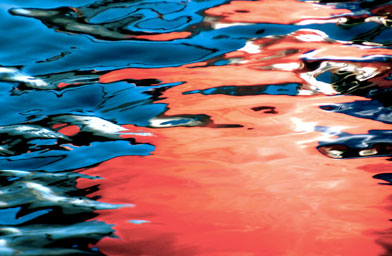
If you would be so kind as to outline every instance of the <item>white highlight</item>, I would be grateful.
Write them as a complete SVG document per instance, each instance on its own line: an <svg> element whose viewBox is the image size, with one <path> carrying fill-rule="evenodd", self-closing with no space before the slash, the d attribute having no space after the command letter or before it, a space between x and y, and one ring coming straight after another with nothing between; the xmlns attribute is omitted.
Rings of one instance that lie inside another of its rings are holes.
<svg viewBox="0 0 392 256"><path fill-rule="evenodd" d="M301 72L300 77L308 83L309 83L310 87L310 89L313 91L309 93L312 94L312 92L320 92L327 95L334 95L339 93L328 83L323 82L316 80L316 79L313 72L309 72L307 73L302 73ZM300 95L307 95L304 93Z"/></svg>
<svg viewBox="0 0 392 256"><path fill-rule="evenodd" d="M342 24L346 23L348 19L344 17L339 17L341 18L327 19L322 19L316 20L314 19L304 20L297 23L295 24L298 25L303 25L320 24L325 24L329 23Z"/></svg>
<svg viewBox="0 0 392 256"><path fill-rule="evenodd" d="M14 8L13 7L12 12L19 15L30 15L31 13L31 11L21 8Z"/></svg>
<svg viewBox="0 0 392 256"><path fill-rule="evenodd" d="M301 73L300 77L310 84L310 89L316 92L321 92L327 95L339 94L334 88L333 88L331 84L319 81L315 78L319 75L330 70L336 70L343 71L355 74L356 79L360 81L364 81L373 77L380 73L377 68L371 67L363 67L341 62L325 61L321 63L319 68L313 71L305 73Z"/></svg>
<svg viewBox="0 0 392 256"><path fill-rule="evenodd" d="M214 23L213 25L212 23L212 27L215 29L218 29L230 27L237 26L241 26L252 25L256 23Z"/></svg>
<svg viewBox="0 0 392 256"><path fill-rule="evenodd" d="M49 86L46 82L38 78L33 77L25 74L18 70L19 69L12 68L0 67L0 81L20 82L25 84L30 87L40 89L45 88Z"/></svg>
<svg viewBox="0 0 392 256"><path fill-rule="evenodd" d="M75 206L86 207L90 207L96 209L115 209L124 205L119 206L105 203L103 203L85 198L66 197L57 195L49 188L37 183L31 182L25 182L26 187L31 189L33 194L34 193L39 197L48 201L61 203L62 201ZM125 206L135 206L131 204L127 205Z"/></svg>
<svg viewBox="0 0 392 256"><path fill-rule="evenodd" d="M292 62L290 63L282 63L274 64L271 66L275 69L286 71L292 71L297 70L301 68L301 64L296 62Z"/></svg>
<svg viewBox="0 0 392 256"><path fill-rule="evenodd" d="M290 34L292 35L298 40L306 42L322 42L327 41L328 37L329 36L325 33L321 31L312 29L301 29L297 31Z"/></svg>
<svg viewBox="0 0 392 256"><path fill-rule="evenodd" d="M238 50L238 51L242 51L252 54L256 54L261 52L260 47L260 46L256 44L252 41L247 41L244 47L243 47L239 49Z"/></svg>
<svg viewBox="0 0 392 256"><path fill-rule="evenodd" d="M293 123L294 123L295 127L295 132L310 132L314 131L314 127L315 127L317 123L315 122L305 122L299 118L294 117L290 118Z"/></svg>
<svg viewBox="0 0 392 256"><path fill-rule="evenodd" d="M173 124L168 122L184 120L186 118L178 117L173 117L171 118L154 118L150 119L150 126L154 127L158 127L162 128L167 127L188 126L196 126L202 124L202 122L191 119L188 119L187 122L182 122L178 124ZM167 122L169 123L165 124L163 124Z"/></svg>

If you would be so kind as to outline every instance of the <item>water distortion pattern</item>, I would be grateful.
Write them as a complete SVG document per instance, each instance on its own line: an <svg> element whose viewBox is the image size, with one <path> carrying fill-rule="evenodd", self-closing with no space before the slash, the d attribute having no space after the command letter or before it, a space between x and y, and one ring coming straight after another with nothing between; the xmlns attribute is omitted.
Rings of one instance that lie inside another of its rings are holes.
<svg viewBox="0 0 392 256"><path fill-rule="evenodd" d="M0 93L1 97L0 128L0 255L10 256L77 255L140 256L335 255L392 255L392 165L392 64L392 2L385 0L252 0L155 0L63 0L41 1L3 0L0 4L0 46Z"/></svg>

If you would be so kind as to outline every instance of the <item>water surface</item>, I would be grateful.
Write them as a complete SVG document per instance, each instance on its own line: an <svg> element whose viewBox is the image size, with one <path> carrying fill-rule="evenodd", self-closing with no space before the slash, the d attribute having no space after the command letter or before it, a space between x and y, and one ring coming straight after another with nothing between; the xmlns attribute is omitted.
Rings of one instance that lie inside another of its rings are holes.
<svg viewBox="0 0 392 256"><path fill-rule="evenodd" d="M390 160L392 154L391 61L392 52L391 1L354 1L267 0L249 1L229 0L147 1L141 0L37 1L3 0L0 4L1 29L0 90L3 110L0 114L0 226L0 255L166 255L174 256L207 255L392 255L391 197L392 171Z"/></svg>

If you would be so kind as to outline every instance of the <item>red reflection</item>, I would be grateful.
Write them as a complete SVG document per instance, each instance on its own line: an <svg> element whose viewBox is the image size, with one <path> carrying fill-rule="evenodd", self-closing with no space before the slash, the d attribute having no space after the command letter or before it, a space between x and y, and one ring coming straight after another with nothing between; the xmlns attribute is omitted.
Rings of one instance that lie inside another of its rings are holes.
<svg viewBox="0 0 392 256"><path fill-rule="evenodd" d="M221 21L229 23L236 22L261 23L293 24L306 19L328 19L335 15L346 14L352 13L346 9L335 9L331 6L326 6L308 2L303 2L295 0L258 0L256 1L232 1L227 4L212 8L206 11L207 15L222 17Z"/></svg>
<svg viewBox="0 0 392 256"><path fill-rule="evenodd" d="M375 127L382 129L390 126L351 118L338 118L332 113L319 111L317 104L357 99L346 96L337 98L321 97L303 99L284 96L273 98L266 96L253 96L230 100L229 96L214 96L216 105L214 109L224 121L247 123L245 128L214 129L210 128L181 128L151 129L155 136L156 151L149 157L125 157L114 159L87 171L86 174L103 176L105 180L95 182L101 184L99 194L103 202L118 203L133 203L135 207L109 211L101 211L99 219L114 224L119 239L107 238L98 243L99 248L108 255L258 255L262 253L274 255L322 255L327 252L331 255L377 255L383 250L373 241L377 237L372 230L383 230L391 214L379 208L391 204L383 199L390 194L390 187L377 185L371 174L363 171L362 166L382 164L385 159L357 159L338 161L324 157L315 149L320 133L306 131L306 124L317 121L317 125L345 126L347 132L362 132ZM260 114L249 109L260 104L267 105L275 104L278 115ZM191 104L192 110L183 110L188 113L212 105L202 100L199 104ZM290 119L297 118L305 123L304 129ZM85 180L80 183L80 187L91 185L96 181ZM131 220L145 220L150 222L138 225L129 222Z"/></svg>
<svg viewBox="0 0 392 256"><path fill-rule="evenodd" d="M142 39L154 41L168 41L172 40L185 38L190 36L192 34L189 32L174 32L170 33L166 33L153 35L147 35L131 36L131 38Z"/></svg>
<svg viewBox="0 0 392 256"><path fill-rule="evenodd" d="M390 193L389 186L379 186L368 171L375 171L368 166L377 166L384 163L384 158L355 159L339 161L322 156L316 149L321 133L310 131L314 122L321 126L342 127L346 132L363 133L370 129L389 129L389 125L321 111L318 105L359 100L364 98L350 96L330 97L248 96L244 97L191 95L192 99L179 104L174 97L168 99L175 107L170 110L170 114L206 113L212 115L216 123L242 123L244 128L215 129L206 127L149 129L143 128L144 132L151 132L155 136L146 138L157 148L149 157L120 157L84 172L90 175L102 176L104 180L81 180L79 186L84 187L99 183L101 201L120 204L131 203L137 206L110 211L100 211L99 219L115 225L116 234L120 238L104 238L97 246L107 255L255 255L324 255L379 255L383 249L373 241L380 236L375 234L375 230L384 230L391 213L383 209L391 204L386 198ZM251 110L259 105L273 105L279 114L273 115ZM144 220L150 222L138 225L128 222L132 220Z"/></svg>
<svg viewBox="0 0 392 256"><path fill-rule="evenodd" d="M347 62L355 71L365 67L375 69L376 74L369 79L382 79L390 68L381 62L351 63L345 59L361 58L370 55L391 55L391 50L371 47L360 47L333 41L314 30L301 30L285 37L265 38L248 42L256 46L255 52L246 48L224 55L231 64L224 66L211 66L211 61L176 67L150 69L132 68L110 72L100 77L100 82L107 83L128 79L157 79L164 83L184 82L183 84L167 89L158 102L168 104L167 116L204 114L210 116L215 124L241 124L242 128L176 127L155 129L142 127L142 131L153 135L142 138L141 142L154 144L157 148L149 157L132 156L113 159L83 172L90 175L103 177L104 180L79 180L79 188L99 184L101 189L92 196L100 195L103 202L136 205L115 210L99 211L98 219L114 225L118 238L105 238L98 243L99 250L108 255L171 255L175 256L202 255L378 255L384 252L380 245L389 241L388 222L390 215L390 187L378 185L372 177L375 172L391 172L384 158L366 158L339 160L326 157L316 149L320 140L328 139L327 135L315 131L315 126L323 126L354 134L366 133L372 129L390 129L390 125L321 110L319 106L367 99L359 96L326 96L315 91L312 96L263 95L249 96L182 94L186 92L224 86L249 86L294 83L300 84L303 90L313 85L300 77L301 73L310 72L304 62L304 56L319 61L338 56L337 62ZM262 22L293 23L305 18L327 18L347 11L303 2L287 1L252 1L234 1L206 12L210 15L222 15L227 22ZM139 128L129 125L130 130Z"/></svg>
<svg viewBox="0 0 392 256"><path fill-rule="evenodd" d="M185 84L172 88L165 93L166 98L176 97L175 100L167 102L170 108L177 109L171 104L175 104L179 101L186 101L180 104L188 105L188 101L193 101L193 96L179 97L183 92L191 90L201 90L215 87L232 85L239 86L264 85L272 84L295 83L303 84L302 89L307 90L312 90L312 94L316 92L308 80L304 79L300 74L308 71L304 64L304 58L310 62L315 61L332 59L336 63L340 62L351 66L352 72L363 73L368 70L371 81L376 81L379 87L389 87L390 83L385 79L391 67L384 63L372 61L366 62L351 62L346 60L352 60L362 59L368 56L375 56L392 55L392 50L385 48L380 48L347 44L329 39L321 31L302 29L283 37L275 37L265 38L249 41L243 49L225 54L224 58L230 61L232 65L220 66L207 66L208 62L190 64L178 67L173 67L153 69L132 68L113 71L103 75L99 78L101 83L109 83L129 79L158 79L163 83L185 82Z"/></svg>
<svg viewBox="0 0 392 256"><path fill-rule="evenodd" d="M75 135L80 132L80 128L76 125L70 125L68 126L67 126L58 130L58 132L63 134L67 136L71 136ZM55 126L52 127L55 128Z"/></svg>
<svg viewBox="0 0 392 256"><path fill-rule="evenodd" d="M390 17L390 16L392 12L392 4L388 4L386 5L385 5L372 9L371 12L376 15Z"/></svg>

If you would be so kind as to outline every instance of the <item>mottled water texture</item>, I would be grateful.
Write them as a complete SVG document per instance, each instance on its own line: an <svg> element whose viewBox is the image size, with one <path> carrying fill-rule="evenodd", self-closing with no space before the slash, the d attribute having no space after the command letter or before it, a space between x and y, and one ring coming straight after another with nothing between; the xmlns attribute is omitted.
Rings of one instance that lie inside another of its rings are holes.
<svg viewBox="0 0 392 256"><path fill-rule="evenodd" d="M143 255L160 256L227 255L392 255L391 197L392 169L390 162L392 154L392 61L392 2L385 0L318 1L304 0L179 0L99 0L78 1L74 0L3 0L0 4L0 93L2 105L0 120L0 255L110 255L116 256Z"/></svg>

